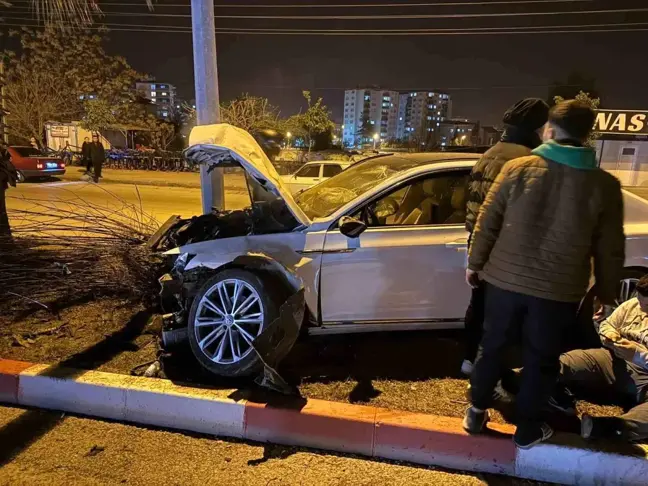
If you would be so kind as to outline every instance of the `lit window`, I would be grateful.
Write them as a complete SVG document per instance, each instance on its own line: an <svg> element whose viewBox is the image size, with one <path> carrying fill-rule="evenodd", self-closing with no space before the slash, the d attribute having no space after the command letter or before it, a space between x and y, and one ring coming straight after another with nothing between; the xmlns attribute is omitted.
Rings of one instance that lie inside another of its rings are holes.
<svg viewBox="0 0 648 486"><path fill-rule="evenodd" d="M167 92L162 92L162 94L160 95L164 96L168 96Z"/></svg>
<svg viewBox="0 0 648 486"><path fill-rule="evenodd" d="M169 116L168 115L168 113L169 112L166 111L162 112L162 116L165 117Z"/></svg>
<svg viewBox="0 0 648 486"><path fill-rule="evenodd" d="M156 89L156 85L155 84L151 84L151 89L154 90Z"/></svg>
<svg viewBox="0 0 648 486"><path fill-rule="evenodd" d="M432 108L436 109L437 107L437 105L433 105L435 106Z"/></svg>
<svg viewBox="0 0 648 486"><path fill-rule="evenodd" d="M439 111L438 110L437 115L440 115L442 113Z"/></svg>
<svg viewBox="0 0 648 486"><path fill-rule="evenodd" d="M157 95L156 91L151 91L151 97L156 97Z"/></svg>
<svg viewBox="0 0 648 486"><path fill-rule="evenodd" d="M375 121L373 120L371 120L371 124L374 125L375 123Z"/></svg>
<svg viewBox="0 0 648 486"><path fill-rule="evenodd" d="M431 128L431 131L433 132L436 130L433 128Z"/></svg>
<svg viewBox="0 0 648 486"><path fill-rule="evenodd" d="M427 120L432 120L432 117L431 116L427 116Z"/></svg>
<svg viewBox="0 0 648 486"><path fill-rule="evenodd" d="M446 146L446 143L444 142L441 143L442 146Z"/></svg>
<svg viewBox="0 0 648 486"><path fill-rule="evenodd" d="M434 95L434 93L433 92L429 92L428 95L428 97L433 97Z"/></svg>
<svg viewBox="0 0 648 486"><path fill-rule="evenodd" d="M440 126L439 122L437 122L436 126L438 126L436 127Z"/></svg>
<svg viewBox="0 0 648 486"><path fill-rule="evenodd" d="M403 119L403 117L400 117L399 120L402 121Z"/></svg>
<svg viewBox="0 0 648 486"><path fill-rule="evenodd" d="M450 129L450 132L453 133L454 131L454 129Z"/></svg>

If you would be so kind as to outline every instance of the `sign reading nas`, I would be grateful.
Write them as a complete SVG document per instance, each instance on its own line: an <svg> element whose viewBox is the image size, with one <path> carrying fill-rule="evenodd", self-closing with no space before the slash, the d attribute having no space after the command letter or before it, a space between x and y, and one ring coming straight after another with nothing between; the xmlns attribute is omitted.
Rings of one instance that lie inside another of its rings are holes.
<svg viewBox="0 0 648 486"><path fill-rule="evenodd" d="M601 133L628 134L634 135L643 134L648 135L648 111L630 111L608 110L597 110L596 120L594 126L594 131Z"/></svg>

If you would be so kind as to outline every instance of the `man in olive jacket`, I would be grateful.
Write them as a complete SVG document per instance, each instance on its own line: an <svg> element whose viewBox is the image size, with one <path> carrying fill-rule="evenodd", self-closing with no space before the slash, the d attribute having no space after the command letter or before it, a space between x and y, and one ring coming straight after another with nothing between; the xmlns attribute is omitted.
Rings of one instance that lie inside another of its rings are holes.
<svg viewBox="0 0 648 486"><path fill-rule="evenodd" d="M542 420L542 411L553 390L559 369L559 359L564 331L575 322L579 304L589 285L593 260L599 299L605 304L613 304L624 260L623 205L618 179L598 168L594 150L584 145L592 129L595 114L588 106L571 99L551 108L544 134L545 143L533 151L533 155L516 159L504 166L487 196L478 218L470 250L466 280L473 287L480 280L486 281L486 299L484 333L471 379L472 406L466 412L463 428L472 433L479 433L488 419L488 409L495 386L500 376L500 357L511 327L520 325L523 339L524 367L520 391L517 397L517 428L514 439L519 448L527 448L549 438L553 432Z"/></svg>
<svg viewBox="0 0 648 486"><path fill-rule="evenodd" d="M492 185L505 163L516 158L531 155L531 151L540 145L542 141L539 133L547 122L549 107L543 100L536 98L526 98L517 102L506 111L502 120L506 127L500 141L484 153L471 172L467 206L466 229L472 236L480 209ZM477 355L478 347L481 341L484 315L484 285L480 284L472 290L471 300L465 314L465 330L466 352L461 368L462 373L470 375Z"/></svg>

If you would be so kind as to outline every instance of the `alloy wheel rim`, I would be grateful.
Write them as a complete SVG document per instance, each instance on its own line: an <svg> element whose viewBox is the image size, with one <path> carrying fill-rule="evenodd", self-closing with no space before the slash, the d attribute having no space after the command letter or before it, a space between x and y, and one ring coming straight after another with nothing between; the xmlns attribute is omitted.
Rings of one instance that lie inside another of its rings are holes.
<svg viewBox="0 0 648 486"><path fill-rule="evenodd" d="M263 305L257 291L247 282L237 279L227 279L217 283L207 290L199 302L194 323L194 329L196 341L201 352L211 361L218 364L227 365L239 362L252 352L252 341L263 331L264 315Z"/></svg>

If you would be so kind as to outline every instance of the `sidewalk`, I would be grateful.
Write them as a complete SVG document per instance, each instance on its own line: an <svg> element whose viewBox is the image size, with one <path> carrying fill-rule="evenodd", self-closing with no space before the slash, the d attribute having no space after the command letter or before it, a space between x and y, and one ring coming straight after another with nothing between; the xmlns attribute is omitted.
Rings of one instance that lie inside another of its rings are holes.
<svg viewBox="0 0 648 486"><path fill-rule="evenodd" d="M471 436L462 431L460 419L304 398L291 398L264 393L187 387L165 380L88 371L0 359L0 401L11 404L64 411L88 416L276 444L293 445L468 471L502 474L528 479L574 484L645 485L648 474L648 447L625 444L589 444L572 434L558 434L550 441L527 450L516 449L511 439L512 425L490 424L488 434Z"/></svg>
<svg viewBox="0 0 648 486"><path fill-rule="evenodd" d="M101 182L104 183L175 187L193 188L200 189L200 175L196 172L167 172L135 170L103 169ZM227 190L236 190L247 191L243 175L238 173L225 173L225 182ZM80 181L85 173L81 167L74 166L70 166L61 178L66 181Z"/></svg>

